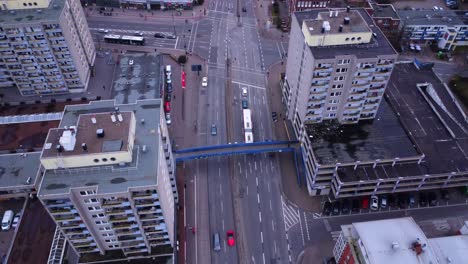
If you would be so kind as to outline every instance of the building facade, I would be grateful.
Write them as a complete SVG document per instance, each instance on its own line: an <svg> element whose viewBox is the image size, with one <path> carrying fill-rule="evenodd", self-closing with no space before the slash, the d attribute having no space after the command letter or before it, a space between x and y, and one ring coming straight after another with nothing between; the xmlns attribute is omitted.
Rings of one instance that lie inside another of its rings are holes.
<svg viewBox="0 0 468 264"><path fill-rule="evenodd" d="M149 256L163 249L170 254L175 243L175 208L177 201L177 193L174 174L174 163L170 142L162 108L162 101L158 99L138 101L134 104L122 105L115 105L113 101L92 102L88 105L67 106L59 128L50 130L41 156L41 170L43 178L37 195L73 248L81 257L93 255L117 255L121 258Z"/></svg>
<svg viewBox="0 0 468 264"><path fill-rule="evenodd" d="M459 46L468 46L468 26L465 21L467 20L466 12L449 10L445 11L430 11L426 10L422 11L418 10L401 10L398 12L403 22L402 36L403 44L415 43L422 44L436 44L439 49L452 50Z"/></svg>
<svg viewBox="0 0 468 264"><path fill-rule="evenodd" d="M30 2L20 1L8 1L0 7L0 87L16 87L22 95L27 96L77 93L84 92L87 88L94 64L95 58L95 48L83 10L78 0L53 0L51 1Z"/></svg>

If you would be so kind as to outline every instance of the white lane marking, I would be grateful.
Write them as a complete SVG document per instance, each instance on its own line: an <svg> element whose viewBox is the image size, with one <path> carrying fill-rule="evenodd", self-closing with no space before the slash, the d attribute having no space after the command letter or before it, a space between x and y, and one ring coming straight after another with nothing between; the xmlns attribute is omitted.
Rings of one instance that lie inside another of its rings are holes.
<svg viewBox="0 0 468 264"><path fill-rule="evenodd" d="M222 187L220 183L219 188L220 195L222 195Z"/></svg>
<svg viewBox="0 0 468 264"><path fill-rule="evenodd" d="M250 87L264 90L267 88L263 87L262 87L249 84L236 81L233 81L231 82L237 84Z"/></svg>
<svg viewBox="0 0 468 264"><path fill-rule="evenodd" d="M263 259L263 263L265 264L266 263L265 260L265 253L263 251L262 255Z"/></svg>
<svg viewBox="0 0 468 264"><path fill-rule="evenodd" d="M260 203L260 197L258 192L257 194L257 201L259 205Z"/></svg>
<svg viewBox="0 0 468 264"><path fill-rule="evenodd" d="M254 164L255 168L254 166L256 172L257 168L257 165L256 160Z"/></svg>
<svg viewBox="0 0 468 264"><path fill-rule="evenodd" d="M267 184L268 192L271 192L270 187L270 183L268 182Z"/></svg>
<svg viewBox="0 0 468 264"><path fill-rule="evenodd" d="M262 222L262 218L260 210L259 212L259 220L260 224Z"/></svg>
<svg viewBox="0 0 468 264"><path fill-rule="evenodd" d="M272 211L272 204L271 200L269 201L270 211Z"/></svg>
<svg viewBox="0 0 468 264"><path fill-rule="evenodd" d="M272 241L274 242L274 253L276 254L277 253L277 249L276 240Z"/></svg>
<svg viewBox="0 0 468 264"><path fill-rule="evenodd" d="M256 185L258 188L259 183L258 185L258 177L256 177Z"/></svg>
<svg viewBox="0 0 468 264"><path fill-rule="evenodd" d="M261 238L261 243L263 244L264 243L263 236L263 232L262 231L260 232Z"/></svg>
<svg viewBox="0 0 468 264"><path fill-rule="evenodd" d="M299 217L299 221L301 232L302 239L303 245L304 247L305 245L305 241L302 222L302 217ZM298 212L299 214L299 211Z"/></svg>
<svg viewBox="0 0 468 264"><path fill-rule="evenodd" d="M341 233L341 231L332 231L331 233L330 231L332 238L333 241L337 241Z"/></svg>
<svg viewBox="0 0 468 264"><path fill-rule="evenodd" d="M223 232L225 232L225 228L224 219L222 221L222 228Z"/></svg>
<svg viewBox="0 0 468 264"><path fill-rule="evenodd" d="M275 229L274 224L274 220L270 221L272 222L272 230L274 233ZM309 238L309 240L310 240L310 239Z"/></svg>
<svg viewBox="0 0 468 264"><path fill-rule="evenodd" d="M223 203L221 199L221 212L223 212Z"/></svg>
<svg viewBox="0 0 468 264"><path fill-rule="evenodd" d="M306 213L304 212L303 212L305 223L306 228L306 232L308 240L310 240L310 236L308 226Z"/></svg>

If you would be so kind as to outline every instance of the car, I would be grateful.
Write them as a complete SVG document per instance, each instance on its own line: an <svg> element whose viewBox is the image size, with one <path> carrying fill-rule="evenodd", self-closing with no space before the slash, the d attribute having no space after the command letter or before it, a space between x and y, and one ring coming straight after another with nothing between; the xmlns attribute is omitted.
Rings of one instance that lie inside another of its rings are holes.
<svg viewBox="0 0 468 264"><path fill-rule="evenodd" d="M109 30L101 28L97 30L99 31L97 32L102 33L109 33Z"/></svg>
<svg viewBox="0 0 468 264"><path fill-rule="evenodd" d="M333 201L332 208L332 215L338 215L340 213L341 207L341 202L339 201L335 201L334 203Z"/></svg>
<svg viewBox="0 0 468 264"><path fill-rule="evenodd" d="M248 101L246 100L242 100L242 108L244 109L248 109Z"/></svg>
<svg viewBox="0 0 468 264"><path fill-rule="evenodd" d="M364 209L368 209L369 207L369 198L367 197L363 197L361 201L361 208Z"/></svg>
<svg viewBox="0 0 468 264"><path fill-rule="evenodd" d="M389 209L390 208L395 208L397 207L397 203L396 199L394 195L388 195L388 201L387 201Z"/></svg>
<svg viewBox="0 0 468 264"><path fill-rule="evenodd" d="M388 200L386 195L382 195L380 199L380 206L382 209L386 209L388 204Z"/></svg>
<svg viewBox="0 0 468 264"><path fill-rule="evenodd" d="M400 194L398 198L398 204L400 209L406 209L408 206L407 201L409 200L408 195L404 194Z"/></svg>
<svg viewBox="0 0 468 264"><path fill-rule="evenodd" d="M352 199L352 212L359 212L360 208L360 204L358 199L354 199L353 201Z"/></svg>
<svg viewBox="0 0 468 264"><path fill-rule="evenodd" d="M343 200L341 206L341 210L342 214L348 214L350 213L351 205L351 201L349 200Z"/></svg>
<svg viewBox="0 0 468 264"><path fill-rule="evenodd" d="M212 136L216 136L217 134L217 128L215 124L212 124L211 129L211 134Z"/></svg>
<svg viewBox="0 0 468 264"><path fill-rule="evenodd" d="M165 34L158 32L157 31L154 35L155 38L165 38L166 37Z"/></svg>
<svg viewBox="0 0 468 264"><path fill-rule="evenodd" d="M136 36L143 36L144 35L143 32L138 31L133 34Z"/></svg>
<svg viewBox="0 0 468 264"><path fill-rule="evenodd" d="M169 93L169 94L173 92L172 84L171 83L167 83L166 88L167 93Z"/></svg>
<svg viewBox="0 0 468 264"><path fill-rule="evenodd" d="M207 77L203 77L202 80L202 87L207 87L208 82L208 78Z"/></svg>
<svg viewBox="0 0 468 264"><path fill-rule="evenodd" d="M234 232L233 230L228 230L227 233L227 242L228 246L233 247L235 245Z"/></svg>
<svg viewBox="0 0 468 264"><path fill-rule="evenodd" d="M370 209L376 211L374 210L378 210L379 206L379 200L377 196L376 195L372 195L371 198L371 200Z"/></svg>
<svg viewBox="0 0 468 264"><path fill-rule="evenodd" d="M165 36L165 38L170 39L176 39L176 36L174 34L170 34L166 33Z"/></svg>
<svg viewBox="0 0 468 264"><path fill-rule="evenodd" d="M277 116L277 112L272 112L272 118L274 122L277 122L278 120Z"/></svg>
<svg viewBox="0 0 468 264"><path fill-rule="evenodd" d="M171 84L172 82L171 78L166 78L166 82L167 84Z"/></svg>
<svg viewBox="0 0 468 264"><path fill-rule="evenodd" d="M172 98L172 95L168 93L166 93L164 97L165 102L171 102Z"/></svg>
<svg viewBox="0 0 468 264"><path fill-rule="evenodd" d="M169 125L172 123L171 118L171 117L170 113L166 113L165 116L166 120L166 124Z"/></svg>
<svg viewBox="0 0 468 264"><path fill-rule="evenodd" d="M411 207L415 205L415 199L414 194L409 194L408 204L410 208Z"/></svg>
<svg viewBox="0 0 468 264"><path fill-rule="evenodd" d="M248 95L248 91L246 87L242 87L242 92L241 93L243 97L247 97Z"/></svg>
<svg viewBox="0 0 468 264"><path fill-rule="evenodd" d="M20 217L20 213L17 213L14 217L12 224L12 227L15 228L16 228L19 222Z"/></svg>
<svg viewBox="0 0 468 264"><path fill-rule="evenodd" d="M428 201L429 199L429 205L432 206L436 206L438 202L437 201L437 196L435 192L429 192L428 197L429 197Z"/></svg>
<svg viewBox="0 0 468 264"><path fill-rule="evenodd" d="M331 202L327 201L324 203L323 210L323 214L328 216L329 215L330 215L332 207L332 206Z"/></svg>
<svg viewBox="0 0 468 264"><path fill-rule="evenodd" d="M441 195L441 198L446 201L450 200L449 192L446 190L444 189L440 191Z"/></svg>
<svg viewBox="0 0 468 264"><path fill-rule="evenodd" d="M428 203L428 201L427 194L423 192L422 191L419 195L419 205L422 207L426 207Z"/></svg>
<svg viewBox="0 0 468 264"><path fill-rule="evenodd" d="M6 231L10 229L11 227L14 215L13 211L11 210L6 210L4 214L2 219L1 228L2 230Z"/></svg>

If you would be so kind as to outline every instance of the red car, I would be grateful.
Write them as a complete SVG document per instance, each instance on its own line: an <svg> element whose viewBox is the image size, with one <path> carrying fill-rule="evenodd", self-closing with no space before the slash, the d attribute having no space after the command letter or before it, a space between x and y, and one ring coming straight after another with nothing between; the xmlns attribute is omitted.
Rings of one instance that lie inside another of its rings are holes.
<svg viewBox="0 0 468 264"><path fill-rule="evenodd" d="M227 242L228 246L232 246L231 247L235 245L234 232L233 230L228 230L227 233Z"/></svg>
<svg viewBox="0 0 468 264"><path fill-rule="evenodd" d="M362 197L362 201L361 205L362 209L368 209L369 207L369 199L368 197L364 197L363 199Z"/></svg>

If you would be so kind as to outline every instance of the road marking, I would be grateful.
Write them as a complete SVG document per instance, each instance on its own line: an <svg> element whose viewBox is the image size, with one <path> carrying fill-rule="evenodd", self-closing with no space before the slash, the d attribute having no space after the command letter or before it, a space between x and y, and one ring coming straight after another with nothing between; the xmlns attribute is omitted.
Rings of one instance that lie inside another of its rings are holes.
<svg viewBox="0 0 468 264"><path fill-rule="evenodd" d="M257 168L257 165L256 160L254 164L255 168L254 166L256 172Z"/></svg>
<svg viewBox="0 0 468 264"><path fill-rule="evenodd" d="M272 211L272 204L271 200L269 201L270 211Z"/></svg>
<svg viewBox="0 0 468 264"><path fill-rule="evenodd" d="M282 209L283 217L285 225L285 231L288 231L292 226L296 225L299 221L299 215L297 211L291 206L287 204L286 203L281 195Z"/></svg>
<svg viewBox="0 0 468 264"><path fill-rule="evenodd" d="M222 187L220 183L219 187L220 195L222 195Z"/></svg>
<svg viewBox="0 0 468 264"><path fill-rule="evenodd" d="M334 241L336 242L340 236L341 232L342 231L332 231L331 233L330 231L333 241Z"/></svg>
<svg viewBox="0 0 468 264"><path fill-rule="evenodd" d="M258 185L258 175L256 178L256 185L258 188L259 183Z"/></svg>
<svg viewBox="0 0 468 264"><path fill-rule="evenodd" d="M262 222L261 211L259 211L259 222L261 223Z"/></svg>
<svg viewBox="0 0 468 264"><path fill-rule="evenodd" d="M303 229L302 224L302 217L300 217L299 220L300 227L301 231L301 235L303 244L304 247L305 245L305 241ZM298 213L299 215L299 210Z"/></svg>
<svg viewBox="0 0 468 264"><path fill-rule="evenodd" d="M306 212L303 212L305 223L306 228L306 232L308 240L310 240L310 236L308 226Z"/></svg>
<svg viewBox="0 0 468 264"><path fill-rule="evenodd" d="M264 243L263 236L263 232L262 231L260 232L261 238L261 243L263 244Z"/></svg>
<svg viewBox="0 0 468 264"><path fill-rule="evenodd" d="M270 221L272 222L272 231L275 231L274 222L274 220ZM309 240L310 240L310 239L309 238Z"/></svg>
<svg viewBox="0 0 468 264"><path fill-rule="evenodd" d="M265 255L266 254L262 253L263 259L263 263L265 264L266 263L265 260Z"/></svg>
<svg viewBox="0 0 468 264"><path fill-rule="evenodd" d="M274 242L274 253L276 254L277 253L277 249L276 240L272 241Z"/></svg>
<svg viewBox="0 0 468 264"><path fill-rule="evenodd" d="M260 203L260 197L258 192L257 194L257 199L259 205Z"/></svg>
<svg viewBox="0 0 468 264"><path fill-rule="evenodd" d="M268 192L271 192L270 187L270 183L268 182L267 184ZM267 166L267 168L268 168L268 167Z"/></svg>
<svg viewBox="0 0 468 264"><path fill-rule="evenodd" d="M266 88L264 87L257 86L241 82L235 81L231 81L231 82L236 84L250 87L259 89L266 90Z"/></svg>
<svg viewBox="0 0 468 264"><path fill-rule="evenodd" d="M222 221L222 227L223 233L225 231L224 218Z"/></svg>
<svg viewBox="0 0 468 264"><path fill-rule="evenodd" d="M331 227L328 220L326 219L324 219L323 222L327 231L330 232L331 231Z"/></svg>
<svg viewBox="0 0 468 264"><path fill-rule="evenodd" d="M223 203L221 199L221 212L223 212Z"/></svg>

